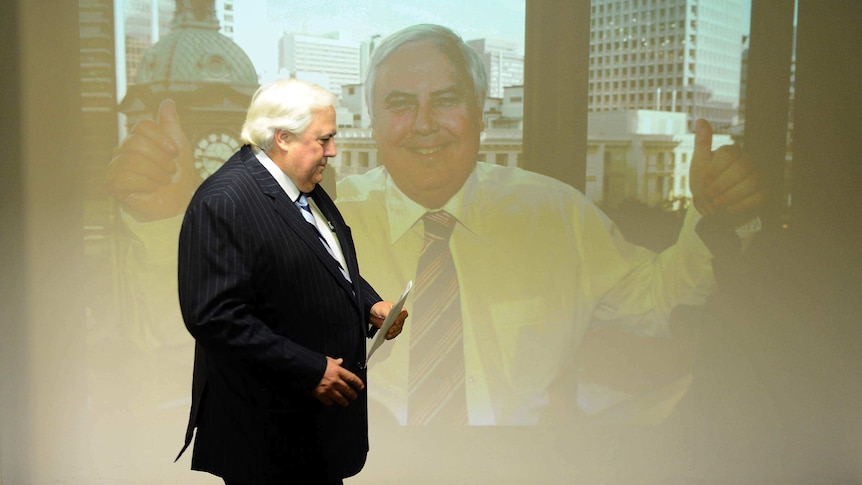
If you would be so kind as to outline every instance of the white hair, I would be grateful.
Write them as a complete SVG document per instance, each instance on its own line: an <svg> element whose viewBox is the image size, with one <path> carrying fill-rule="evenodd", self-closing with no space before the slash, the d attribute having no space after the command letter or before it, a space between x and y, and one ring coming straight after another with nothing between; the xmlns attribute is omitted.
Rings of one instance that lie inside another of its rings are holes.
<svg viewBox="0 0 862 485"><path fill-rule="evenodd" d="M280 79L260 87L253 95L241 133L242 142L257 146L264 150L270 150L277 130L282 130L295 135L302 135L312 121L314 112L329 107L334 107L336 99L333 94L317 85L296 79Z"/></svg>

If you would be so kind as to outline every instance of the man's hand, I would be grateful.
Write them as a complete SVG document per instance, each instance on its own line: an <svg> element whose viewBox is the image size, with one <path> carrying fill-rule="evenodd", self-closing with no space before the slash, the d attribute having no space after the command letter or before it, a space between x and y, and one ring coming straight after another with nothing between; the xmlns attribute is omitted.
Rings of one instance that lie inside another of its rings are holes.
<svg viewBox="0 0 862 485"><path fill-rule="evenodd" d="M379 329L390 312L395 303L382 301L372 306L370 314L370 322ZM401 310L397 318L387 332L386 337L387 341L393 339L401 333L405 321L408 315L407 310Z"/></svg>
<svg viewBox="0 0 862 485"><path fill-rule="evenodd" d="M157 121L146 120L139 122L117 148L107 170L105 185L108 192L124 206L137 220L144 222L165 219L183 213L192 194L201 181L195 170L191 144L181 127L174 100L166 99L160 104Z"/></svg>
<svg viewBox="0 0 862 485"><path fill-rule="evenodd" d="M335 403L343 407L348 406L350 402L358 397L357 391L364 389L364 385L361 379L353 373L340 366L343 362L342 358L334 359L327 356L327 366L324 375L313 392L313 396L325 405L330 406Z"/></svg>
<svg viewBox="0 0 862 485"><path fill-rule="evenodd" d="M731 217L737 223L741 224L751 218L751 212L762 204L765 198L765 192L760 171L741 149L736 145L723 146L712 152L712 128L706 120L698 119L696 122L695 147L690 170L690 187L695 207L702 216L724 214Z"/></svg>

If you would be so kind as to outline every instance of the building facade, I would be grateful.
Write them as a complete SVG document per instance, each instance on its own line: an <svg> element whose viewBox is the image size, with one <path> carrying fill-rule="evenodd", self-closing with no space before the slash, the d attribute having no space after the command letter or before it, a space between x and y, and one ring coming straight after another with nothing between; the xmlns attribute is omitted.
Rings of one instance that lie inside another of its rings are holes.
<svg viewBox="0 0 862 485"><path fill-rule="evenodd" d="M481 56L488 76L488 86L487 96L491 98L503 98L505 87L522 85L524 77L524 55L516 51L518 47L515 43L485 38L467 41L467 44L474 48Z"/></svg>
<svg viewBox="0 0 862 485"><path fill-rule="evenodd" d="M591 8L590 73L590 110L597 112L633 109L644 109L685 113L690 130L698 117L708 119L717 131L724 131L737 122L739 100L742 47L742 0L721 0L713 2L699 2L695 0L593 0Z"/></svg>
<svg viewBox="0 0 862 485"><path fill-rule="evenodd" d="M606 208L615 208L625 201L637 201L650 206L663 206L668 209L678 209L690 199L689 176L691 158L694 148L694 134L687 129L686 115L682 113L647 110L629 110L589 114L587 169L585 193L587 197ZM733 143L730 135L717 134L712 138L714 147Z"/></svg>
<svg viewBox="0 0 862 485"><path fill-rule="evenodd" d="M296 78L316 83L340 97L342 93L342 86L361 83L361 46L359 42L338 39L337 34L329 36L316 36L293 33L285 33L279 42L279 69L282 77Z"/></svg>

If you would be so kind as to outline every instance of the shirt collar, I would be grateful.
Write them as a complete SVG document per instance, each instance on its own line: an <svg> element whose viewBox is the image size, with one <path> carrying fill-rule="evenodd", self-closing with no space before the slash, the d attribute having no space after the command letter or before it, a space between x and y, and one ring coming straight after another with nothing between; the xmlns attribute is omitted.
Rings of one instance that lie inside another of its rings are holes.
<svg viewBox="0 0 862 485"><path fill-rule="evenodd" d="M276 180L279 185L289 197L291 201L296 201L300 195L300 191L293 182L262 149L256 146L252 146L253 152L258 160Z"/></svg>
<svg viewBox="0 0 862 485"><path fill-rule="evenodd" d="M417 223L429 210L420 204L414 201L402 192L387 173L385 193L386 207L390 230L390 243L393 244L397 241ZM456 194L440 209L455 217L456 221L467 229L473 231L465 206L465 200L469 200L475 189L477 180L477 174L475 168Z"/></svg>

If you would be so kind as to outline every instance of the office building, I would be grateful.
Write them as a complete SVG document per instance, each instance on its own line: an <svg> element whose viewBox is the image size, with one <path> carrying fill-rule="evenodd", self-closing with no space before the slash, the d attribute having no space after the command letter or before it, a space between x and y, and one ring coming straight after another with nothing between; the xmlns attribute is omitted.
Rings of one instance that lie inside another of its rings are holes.
<svg viewBox="0 0 862 485"><path fill-rule="evenodd" d="M338 39L338 34L319 36L291 33L285 33L279 43L279 70L286 76L313 82L329 90L338 97L342 95L342 86L361 83L360 54L361 46L359 42Z"/></svg>
<svg viewBox="0 0 862 485"><path fill-rule="evenodd" d="M743 0L723 0L719 2L700 2L693 0L593 0L591 8L590 71L590 110L599 112L632 109L645 109L686 113L689 130L697 118L708 119L717 131L724 131L737 122L739 99L743 31L742 26Z"/></svg>
<svg viewBox="0 0 862 485"><path fill-rule="evenodd" d="M515 43L491 39L477 39L468 41L467 44L474 48L481 56L488 76L488 89L487 96L491 98L502 98L504 94L504 88L512 86L523 85L524 73L524 57L522 53L517 52Z"/></svg>

